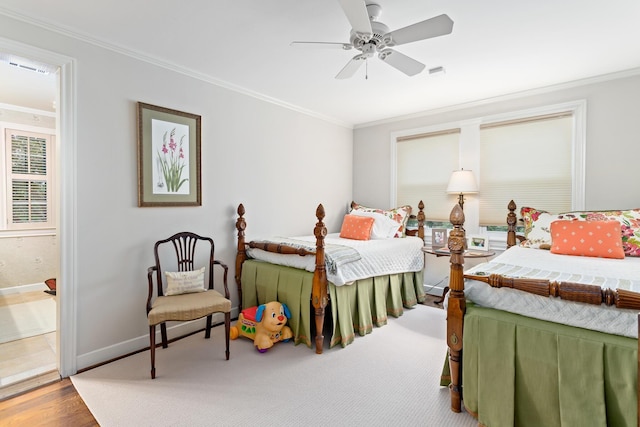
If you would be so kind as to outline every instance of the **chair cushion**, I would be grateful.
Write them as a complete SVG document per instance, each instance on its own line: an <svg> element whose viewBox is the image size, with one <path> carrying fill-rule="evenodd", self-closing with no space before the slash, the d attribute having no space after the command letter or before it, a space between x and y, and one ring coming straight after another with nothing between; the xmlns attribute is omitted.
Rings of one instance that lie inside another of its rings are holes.
<svg viewBox="0 0 640 427"><path fill-rule="evenodd" d="M168 321L188 321L198 319L217 312L230 312L231 308L231 301L227 299L216 290L206 290L208 291L197 293L192 293L170 296L163 296L156 298L153 302L151 311L148 314L148 321L149 325L156 325Z"/></svg>

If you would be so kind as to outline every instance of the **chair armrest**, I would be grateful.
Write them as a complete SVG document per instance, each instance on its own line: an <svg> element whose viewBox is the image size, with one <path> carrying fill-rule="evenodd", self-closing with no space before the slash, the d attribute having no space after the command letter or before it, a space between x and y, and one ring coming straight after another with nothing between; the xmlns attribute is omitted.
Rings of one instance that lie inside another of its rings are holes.
<svg viewBox="0 0 640 427"><path fill-rule="evenodd" d="M157 267L156 266L152 266L147 269L148 288L148 296L146 305L146 309L147 315L151 309L151 302L153 294L153 274L157 271Z"/></svg>
<svg viewBox="0 0 640 427"><path fill-rule="evenodd" d="M214 266L217 265L221 266L224 270L223 277L223 283L225 294L225 298L229 299L230 295L227 283L228 267L226 264L218 260L214 260L213 263ZM211 285L213 286L213 282Z"/></svg>

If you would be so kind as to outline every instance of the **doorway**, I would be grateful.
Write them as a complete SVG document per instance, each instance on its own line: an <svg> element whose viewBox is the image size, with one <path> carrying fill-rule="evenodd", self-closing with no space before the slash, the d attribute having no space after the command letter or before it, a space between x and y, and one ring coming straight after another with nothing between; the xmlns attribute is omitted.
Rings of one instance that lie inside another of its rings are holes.
<svg viewBox="0 0 640 427"><path fill-rule="evenodd" d="M57 294L53 296L44 289L26 289L25 295L11 297L20 303L30 299L54 298L56 323L54 332L46 337L49 346L55 349L53 358L43 359L42 366L30 370L32 377L29 372L17 374L26 389L32 388L61 377L66 377L75 373L75 326L72 321L75 317L75 307L74 303L75 283L73 272L73 232L65 231L73 228L68 225L74 218L73 204L74 194L69 189L74 189L75 171L64 175L61 171L66 167L74 169L75 136L73 116L73 77L74 61L70 58L5 39L0 39L0 59L5 61L1 66L14 67L14 75L21 63L6 64L7 57L17 57L28 65L29 61L41 65L50 67L52 75L49 81L52 86L42 91L49 90L53 95L48 101L54 123L55 147L53 170L55 194L51 212L56 221L49 233L56 241L57 250L53 277L57 278L58 284ZM20 101L0 99L0 107L3 113L7 109L18 110L22 119L13 118L13 114L0 114L0 124L5 128L9 122L25 125L25 114L35 121L42 118L50 119L47 109L40 104L25 105L36 85L24 88L23 97ZM42 68L30 69L21 66L20 71L24 73L41 73ZM20 86L12 79L10 84L12 89ZM42 346L36 345L34 352L42 351ZM3 229L4 237L13 234ZM65 289L60 289L59 283L66 283ZM0 204L6 212L7 202ZM42 284L50 277L42 277ZM2 88L3 95L9 92ZM6 184L6 176L2 182ZM4 189L10 190L5 184Z"/></svg>

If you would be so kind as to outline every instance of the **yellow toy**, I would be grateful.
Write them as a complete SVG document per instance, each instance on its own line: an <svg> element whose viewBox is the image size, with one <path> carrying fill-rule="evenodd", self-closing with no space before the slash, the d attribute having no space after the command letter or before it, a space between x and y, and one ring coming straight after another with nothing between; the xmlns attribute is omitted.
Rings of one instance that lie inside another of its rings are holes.
<svg viewBox="0 0 640 427"><path fill-rule="evenodd" d="M245 309L239 314L238 321L235 326L231 327L230 334L230 339L235 339L240 335L254 340L254 345L260 353L264 353L277 342L282 341L289 341L293 336L292 330L286 325L286 320L292 316L286 304L275 301Z"/></svg>

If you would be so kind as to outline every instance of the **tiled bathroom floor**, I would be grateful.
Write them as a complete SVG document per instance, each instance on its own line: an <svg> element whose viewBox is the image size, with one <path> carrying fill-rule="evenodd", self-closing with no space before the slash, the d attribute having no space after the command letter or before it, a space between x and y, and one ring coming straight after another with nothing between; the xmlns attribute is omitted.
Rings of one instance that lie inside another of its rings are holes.
<svg viewBox="0 0 640 427"><path fill-rule="evenodd" d="M49 381L49 377L55 380L58 375L56 365L56 331L49 333L0 344L0 399L32 387L37 386ZM41 291L0 295L0 305L17 304L47 298L56 298Z"/></svg>

